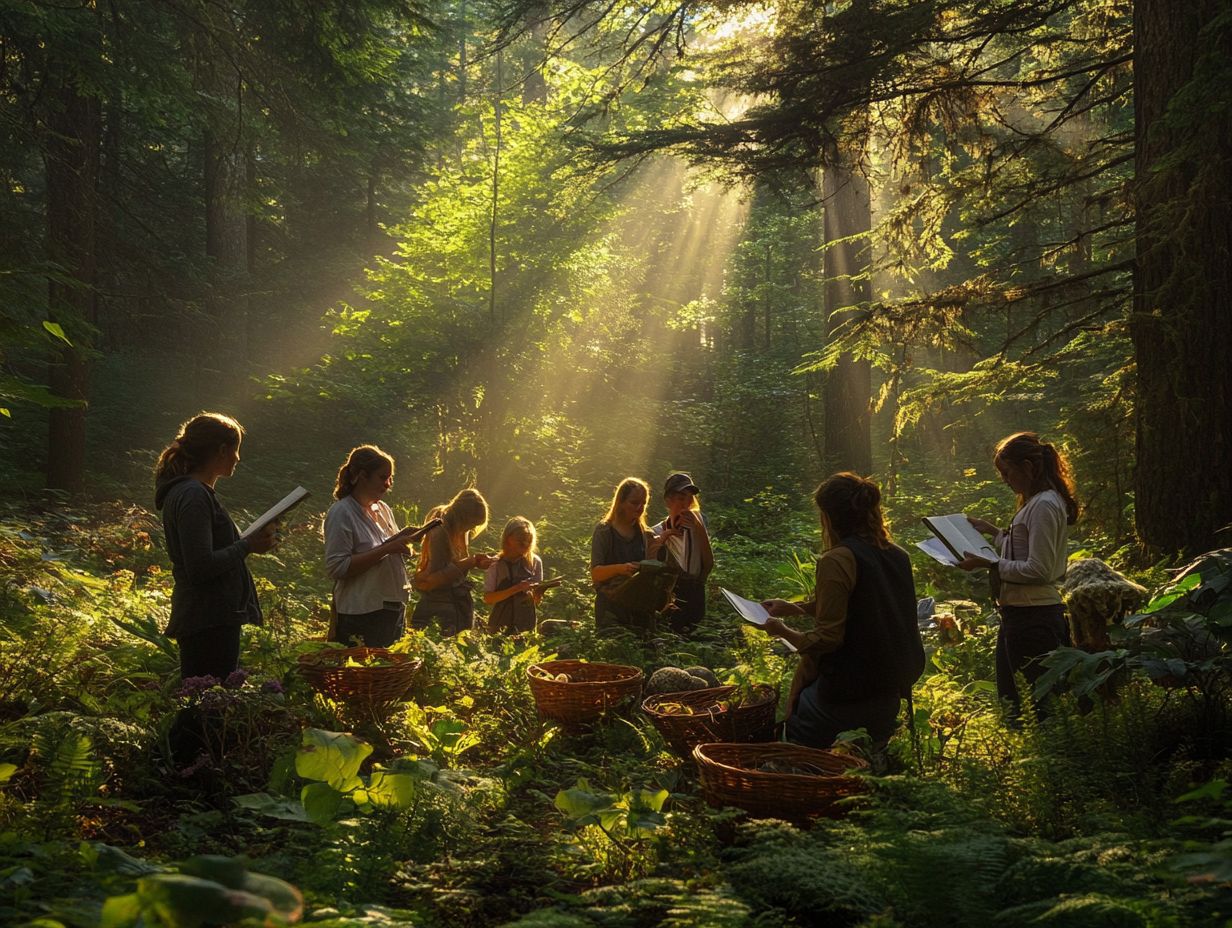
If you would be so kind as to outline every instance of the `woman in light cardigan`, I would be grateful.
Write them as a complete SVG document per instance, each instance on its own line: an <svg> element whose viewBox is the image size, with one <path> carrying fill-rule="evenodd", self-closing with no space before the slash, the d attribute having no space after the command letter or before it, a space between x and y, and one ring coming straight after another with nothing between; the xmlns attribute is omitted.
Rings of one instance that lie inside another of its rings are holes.
<svg viewBox="0 0 1232 928"><path fill-rule="evenodd" d="M1018 432L1003 439L997 446L993 461L1003 480L1016 495L1019 508L1005 531L985 520L970 517L971 524L982 533L993 537L1001 558L992 568L997 576L997 600L1001 617L996 649L996 681L999 695L1018 709L1021 701L1014 676L1021 673L1032 686L1043 672L1039 657L1070 642L1059 585L1066 572L1068 527L1076 521L1078 509L1068 463L1058 450L1032 432ZM991 566L987 561L970 554L957 565L967 570Z"/></svg>
<svg viewBox="0 0 1232 928"><path fill-rule="evenodd" d="M325 566L334 583L335 625L330 639L347 645L359 640L367 647L389 647L404 634L408 579L403 559L412 553L408 537L415 529L399 529L389 506L380 499L393 484L394 459L372 444L354 448L339 471L334 494L336 500L325 517Z"/></svg>

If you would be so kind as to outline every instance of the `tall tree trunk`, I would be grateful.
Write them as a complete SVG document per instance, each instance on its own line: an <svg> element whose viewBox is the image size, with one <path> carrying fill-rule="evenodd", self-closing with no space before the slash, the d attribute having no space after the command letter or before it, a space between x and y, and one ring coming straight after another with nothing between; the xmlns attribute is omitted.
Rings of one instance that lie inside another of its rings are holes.
<svg viewBox="0 0 1232 928"><path fill-rule="evenodd" d="M207 313L215 329L214 358L216 369L225 374L244 370L248 355L248 298L244 287L247 267L247 221L244 203L247 174L237 126L222 120L204 134L205 183L206 254L210 263Z"/></svg>
<svg viewBox="0 0 1232 928"><path fill-rule="evenodd" d="M96 187L100 158L101 114L98 98L84 94L70 63L52 58L45 92L46 120L48 138L45 159L47 191L47 252L57 274L49 282L48 319L69 333L73 346L60 345L52 359L49 378L52 393L74 405L50 410L47 485L77 494L84 489L86 404L89 394L89 348L97 317L96 277L97 263L97 206Z"/></svg>
<svg viewBox="0 0 1232 928"><path fill-rule="evenodd" d="M1137 462L1135 492L1137 530L1144 544L1166 551L1198 552L1228 541L1216 535L1232 520L1232 244L1232 119L1226 109L1209 109L1202 101L1227 91L1217 83L1222 65L1232 54L1232 33L1207 28L1227 6L1220 0L1176 4L1165 0L1137 0L1134 6L1135 56L1134 73L1137 197L1137 245L1131 330L1137 365Z"/></svg>
<svg viewBox="0 0 1232 928"><path fill-rule="evenodd" d="M522 103L527 104L535 103L542 104L547 102L547 85L543 70L543 65L547 55L546 47L549 25L549 11L546 3L537 3L528 8L525 16L527 33L530 43L531 66L529 72L525 75L522 86Z"/></svg>
<svg viewBox="0 0 1232 928"><path fill-rule="evenodd" d="M834 152L822 176L824 257L823 262L825 310L828 318L828 339L833 339L866 315L871 296L870 259L871 202L868 180L843 152ZM844 354L826 377L824 392L824 442L826 467L830 470L848 470L867 475L872 469L871 412L871 364Z"/></svg>

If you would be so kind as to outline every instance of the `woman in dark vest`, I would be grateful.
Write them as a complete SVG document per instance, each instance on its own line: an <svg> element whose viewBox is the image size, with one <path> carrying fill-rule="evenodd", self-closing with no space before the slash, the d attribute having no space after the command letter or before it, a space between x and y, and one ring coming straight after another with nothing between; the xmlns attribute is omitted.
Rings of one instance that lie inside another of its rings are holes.
<svg viewBox="0 0 1232 928"><path fill-rule="evenodd" d="M773 599L764 604L773 616L810 614L816 623L810 631L796 631L777 618L768 619L764 629L796 646L801 656L789 698L787 740L809 746L827 748L842 731L864 728L876 748L887 741L895 729L901 701L924 670L924 652L917 621L915 588L908 554L892 543L882 516L880 491L875 483L852 473L838 473L825 480L814 494L827 549L817 563L815 600L801 605Z"/></svg>
<svg viewBox="0 0 1232 928"><path fill-rule="evenodd" d="M246 540L241 538L239 531L215 493L217 479L232 476L239 461L243 428L233 418L215 413L201 413L184 424L176 438L162 451L156 466L156 508L160 508L174 580L170 620L165 634L178 641L182 677L213 676L222 680L238 668L242 624L262 624L262 615L252 578L245 561L248 554L268 552L276 543L276 524Z"/></svg>
<svg viewBox="0 0 1232 928"><path fill-rule="evenodd" d="M629 477L621 481L614 493L608 512L593 531L590 573L596 592L595 601L596 628L600 630L611 630L622 627L643 635L652 633L656 627L656 614L652 611L630 609L611 601L610 595L621 583L638 572L640 562L656 556L663 542L648 529L644 516L649 496L649 485L637 478Z"/></svg>

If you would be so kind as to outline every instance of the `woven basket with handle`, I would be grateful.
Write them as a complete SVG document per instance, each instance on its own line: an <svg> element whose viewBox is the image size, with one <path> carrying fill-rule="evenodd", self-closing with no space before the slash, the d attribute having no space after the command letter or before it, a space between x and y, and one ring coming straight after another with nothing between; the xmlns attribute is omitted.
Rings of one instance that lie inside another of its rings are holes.
<svg viewBox="0 0 1232 928"><path fill-rule="evenodd" d="M775 687L765 684L755 686L751 697L740 702L737 686L728 686L673 693L654 694L643 701L642 708L674 753L686 759L691 759L693 748L699 744L711 742L763 742L772 740L779 693Z"/></svg>
<svg viewBox="0 0 1232 928"><path fill-rule="evenodd" d="M864 760L842 753L777 742L750 744L709 743L696 746L693 752L703 796L713 807L729 806L744 809L757 818L776 818L801 824L818 816L841 817L845 811L837 800L865 791L863 780L853 774L869 768Z"/></svg>
<svg viewBox="0 0 1232 928"><path fill-rule="evenodd" d="M569 660L543 661L527 669L529 684L540 716L571 725L592 721L610 709L640 694L644 676L640 669L625 665Z"/></svg>
<svg viewBox="0 0 1232 928"><path fill-rule="evenodd" d="M388 705L400 700L406 693L422 662L403 653L393 652L385 648L356 648L328 649L301 655L298 660L298 670L312 688L334 700L369 707ZM359 666L347 666L349 662Z"/></svg>

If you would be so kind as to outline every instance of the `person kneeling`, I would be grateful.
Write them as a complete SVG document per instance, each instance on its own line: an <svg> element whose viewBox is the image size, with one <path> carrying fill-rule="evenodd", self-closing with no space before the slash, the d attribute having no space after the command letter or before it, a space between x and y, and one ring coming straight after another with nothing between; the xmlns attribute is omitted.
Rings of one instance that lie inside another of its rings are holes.
<svg viewBox="0 0 1232 928"><path fill-rule="evenodd" d="M871 481L852 473L838 473L825 480L814 494L827 549L817 563L815 600L802 605L773 599L762 603L773 617L811 613L816 623L811 631L795 631L779 618L768 619L764 630L793 644L801 655L790 693L786 734L789 741L816 748L830 747L841 732L863 728L869 733L874 751L882 749L896 728L900 704L924 669L924 650L917 623L914 581L908 554L891 541L881 513L879 488Z"/></svg>

